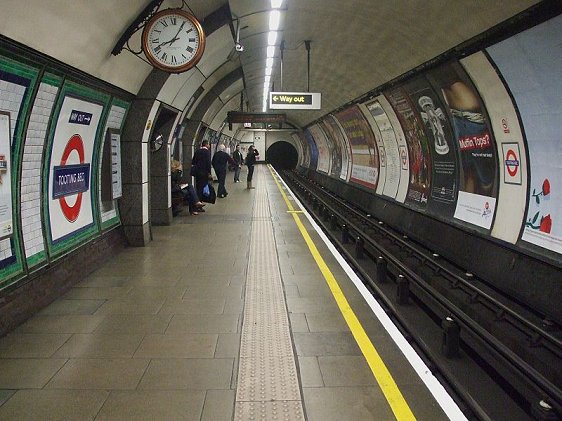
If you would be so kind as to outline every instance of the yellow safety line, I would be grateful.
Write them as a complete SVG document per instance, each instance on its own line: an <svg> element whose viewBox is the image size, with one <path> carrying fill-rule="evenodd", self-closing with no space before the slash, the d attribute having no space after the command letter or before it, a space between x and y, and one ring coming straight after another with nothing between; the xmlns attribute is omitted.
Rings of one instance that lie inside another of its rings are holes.
<svg viewBox="0 0 562 421"><path fill-rule="evenodd" d="M311 253L324 277L351 332L362 352L375 378L387 400L397 420L414 420L416 419L391 375L379 354L373 345L355 314L349 304L337 281L321 256L314 243L293 207L279 182L269 167L276 184L281 193L286 204L292 214L295 221Z"/></svg>

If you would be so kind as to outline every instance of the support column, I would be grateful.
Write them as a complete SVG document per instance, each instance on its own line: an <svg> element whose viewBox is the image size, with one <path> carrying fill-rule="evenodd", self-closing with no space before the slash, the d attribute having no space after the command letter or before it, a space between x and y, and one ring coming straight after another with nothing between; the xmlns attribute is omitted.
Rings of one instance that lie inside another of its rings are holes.
<svg viewBox="0 0 562 421"><path fill-rule="evenodd" d="M132 103L125 122L121 139L122 158L123 195L119 202L120 215L126 237L129 245L136 246L145 246L151 239L149 209L149 200L150 194L148 170L150 157L149 146L149 141L158 105L156 97L169 75L159 70L154 69L143 85L136 98Z"/></svg>

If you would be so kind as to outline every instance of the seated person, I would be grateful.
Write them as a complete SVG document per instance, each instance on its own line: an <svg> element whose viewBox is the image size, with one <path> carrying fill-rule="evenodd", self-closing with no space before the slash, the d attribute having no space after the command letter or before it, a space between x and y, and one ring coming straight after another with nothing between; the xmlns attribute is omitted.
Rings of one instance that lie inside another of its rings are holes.
<svg viewBox="0 0 562 421"><path fill-rule="evenodd" d="M189 184L181 184L182 173L181 164L178 160L172 160L171 167L171 194L172 198L181 199L182 202L186 202L189 207L190 214L194 215L198 215L199 212L204 212L203 208L206 204L200 202L193 186ZM181 204L176 203L172 199L172 211L174 217L181 212Z"/></svg>
<svg viewBox="0 0 562 421"><path fill-rule="evenodd" d="M194 187L190 184L181 184L181 190L187 203L188 203L189 211L191 215L197 215L201 212L206 212L203 208L206 203L200 202Z"/></svg>

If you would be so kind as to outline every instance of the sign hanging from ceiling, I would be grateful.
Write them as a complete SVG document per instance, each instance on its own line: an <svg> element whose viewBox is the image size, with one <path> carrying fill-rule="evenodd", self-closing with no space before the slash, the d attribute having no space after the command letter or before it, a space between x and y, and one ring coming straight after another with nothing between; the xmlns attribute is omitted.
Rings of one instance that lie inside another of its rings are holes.
<svg viewBox="0 0 562 421"><path fill-rule="evenodd" d="M292 109L313 110L317 110L321 109L321 93L297 92L270 92L269 101L269 109Z"/></svg>

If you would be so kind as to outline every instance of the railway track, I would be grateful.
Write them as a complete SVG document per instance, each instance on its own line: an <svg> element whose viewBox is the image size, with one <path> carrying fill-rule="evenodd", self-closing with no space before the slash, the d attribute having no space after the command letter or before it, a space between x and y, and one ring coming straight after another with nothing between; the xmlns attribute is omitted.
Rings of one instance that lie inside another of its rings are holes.
<svg viewBox="0 0 562 421"><path fill-rule="evenodd" d="M378 301L403 331L407 338L421 354L437 377L441 378L471 419L533 419L558 420L562 411L562 342L560 338L560 328L521 303L512 300L472 274L470 268L461 268L356 206L295 172L284 171L281 176L312 214L359 275Z"/></svg>

